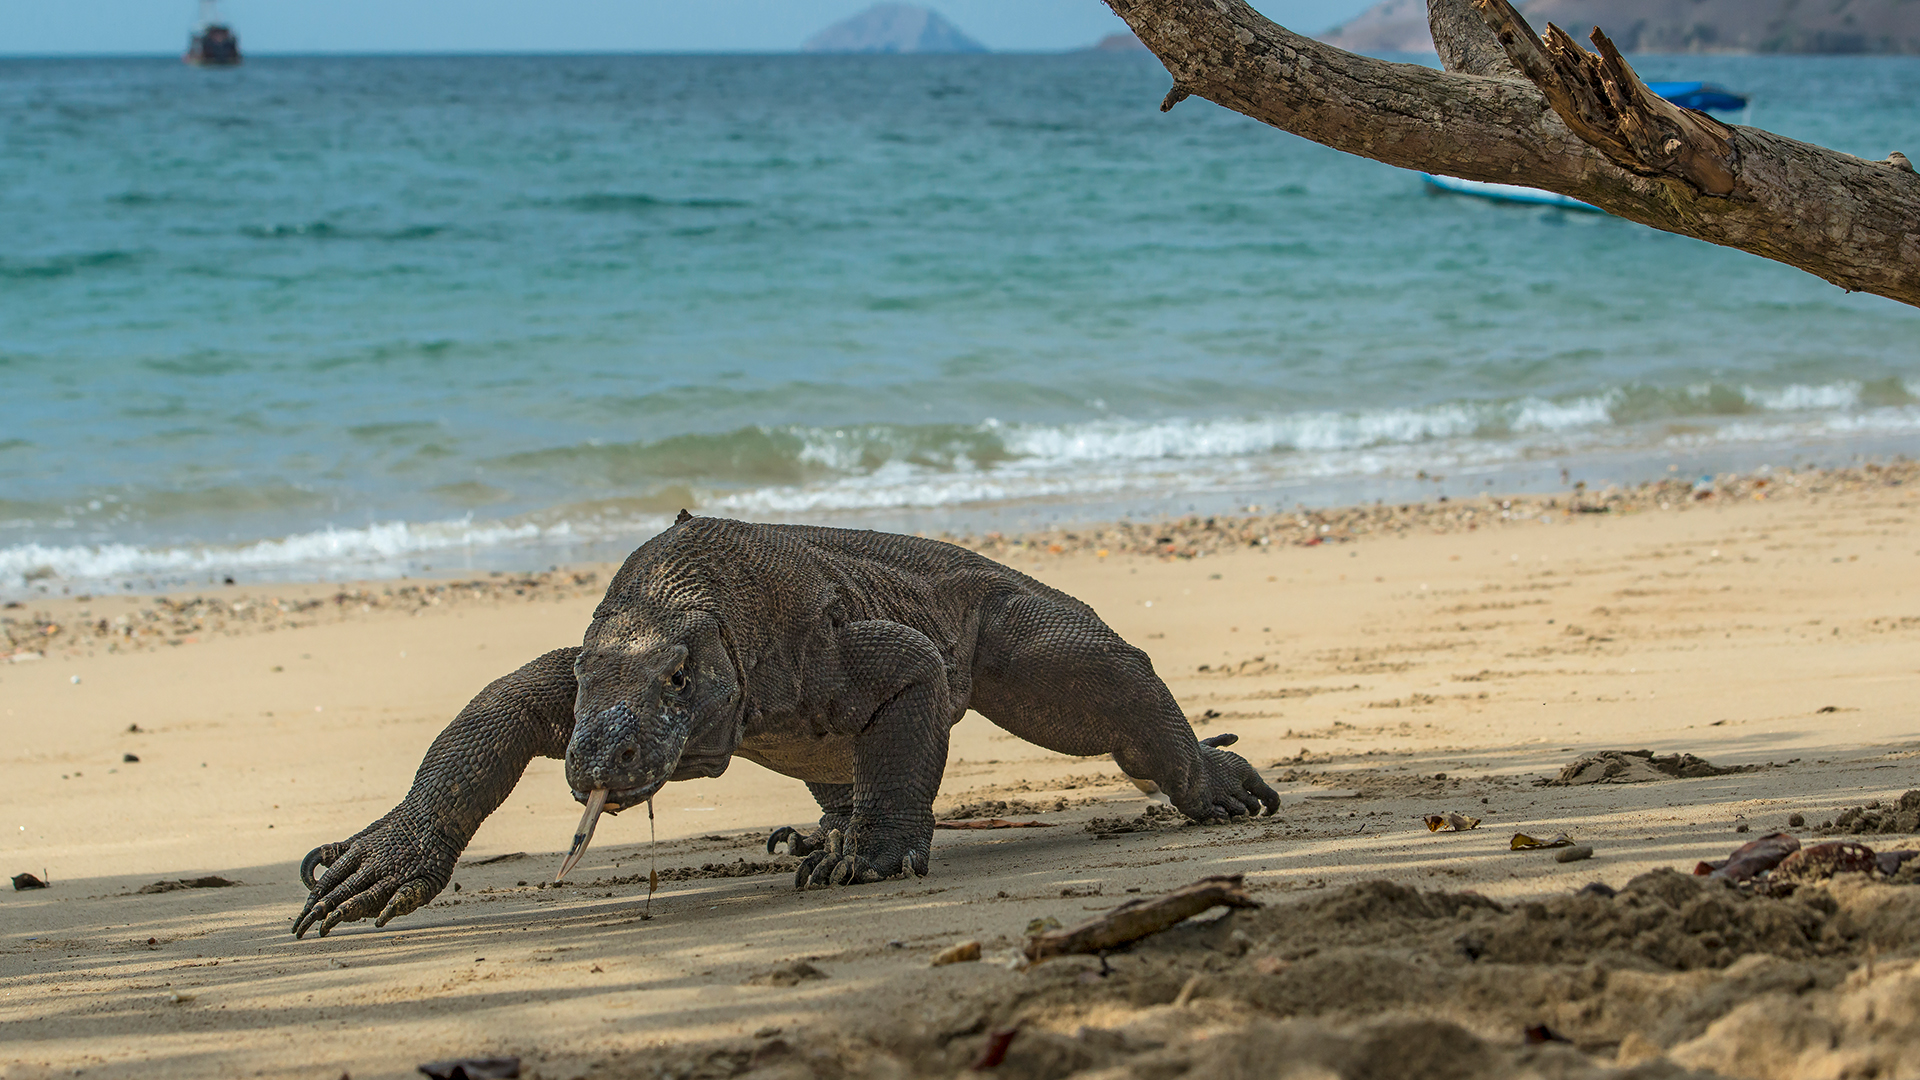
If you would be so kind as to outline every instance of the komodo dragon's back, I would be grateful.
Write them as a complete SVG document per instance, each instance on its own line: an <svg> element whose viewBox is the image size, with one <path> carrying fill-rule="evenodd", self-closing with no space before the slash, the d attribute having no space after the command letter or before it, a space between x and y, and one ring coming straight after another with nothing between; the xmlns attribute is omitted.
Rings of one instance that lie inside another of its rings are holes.
<svg viewBox="0 0 1920 1080"><path fill-rule="evenodd" d="M992 598L1013 595L1035 596L1095 618L1091 608L1070 595L964 547L934 539L878 531L789 524L770 524L691 516L684 512L674 525L637 549L614 579L596 617L615 612L622 604L682 602L725 608L728 617L796 630L796 622L816 618L842 622L878 619L894 620L936 637L948 636Z"/></svg>

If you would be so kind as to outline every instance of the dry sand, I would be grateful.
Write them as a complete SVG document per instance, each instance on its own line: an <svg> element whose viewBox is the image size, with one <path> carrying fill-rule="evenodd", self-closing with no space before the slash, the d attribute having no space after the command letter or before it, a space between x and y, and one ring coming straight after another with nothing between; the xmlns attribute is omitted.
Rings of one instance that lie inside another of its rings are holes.
<svg viewBox="0 0 1920 1080"><path fill-rule="evenodd" d="M1203 735L1229 731L1284 796L1278 818L1203 829L1156 816L1108 762L1050 755L971 716L956 731L939 807L1043 820L1057 828L939 832L929 878L800 894L761 838L818 815L801 784L740 761L721 779L672 785L656 799L662 888L646 911L647 820L637 811L607 822L568 887L546 889L578 816L556 761L538 761L468 849L453 892L379 931L365 922L296 942L297 862L313 846L350 835L399 800L428 741L482 684L544 650L579 640L607 568L478 582L219 590L195 605L126 597L61 598L5 611L14 663L0 663L0 872L46 874L51 889L0 893L0 1075L402 1077L427 1060L494 1053L521 1056L527 1076L954 1074L1003 1026L1021 1023L1002 1075L1581 1075L1629 1065L1648 1077L1708 1068L1743 1076L1916 1075L1919 910L1903 886L1844 882L1778 901L1657 877L1614 900L1575 891L1719 856L1750 837L1920 787L1912 705L1920 664L1920 540L1911 470L1735 483L1698 502L1681 488L1623 493L1606 513L1576 513L1568 498L1470 502L1165 526L983 546L1087 602L1151 657ZM1178 930L1114 958L1011 967L1030 919L1076 920L1214 873L1241 873L1266 908ZM1731 775L1630 785L1536 786L1582 753L1635 747L1770 767ZM1511 833L1570 833L1597 853L1575 864L1507 848ZM928 968L934 952L968 938L984 943L985 962ZM1475 831L1430 833L1419 818L1454 811L1483 819ZM827 976L786 985L755 978L800 958ZM142 886L206 875L239 884L143 894ZM1574 1043L1526 1047L1522 1029L1542 1022Z"/></svg>

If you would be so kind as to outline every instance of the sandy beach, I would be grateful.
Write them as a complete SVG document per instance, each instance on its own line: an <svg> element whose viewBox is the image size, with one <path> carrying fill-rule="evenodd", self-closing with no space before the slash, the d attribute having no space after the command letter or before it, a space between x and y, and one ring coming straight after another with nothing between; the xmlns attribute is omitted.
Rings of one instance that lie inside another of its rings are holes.
<svg viewBox="0 0 1920 1080"><path fill-rule="evenodd" d="M658 846L638 810L608 821L564 888L551 882L579 815L556 761L538 760L467 850L453 890L381 930L361 922L297 942L289 929L306 895L295 869L309 848L350 835L399 801L429 740L482 685L543 651L578 641L611 567L440 581L229 587L196 595L49 597L9 607L0 676L0 873L45 876L51 888L0 893L0 1077L403 1077L436 1058L517 1055L526 1076L953 1075L973 1061L995 1029L1020 1024L1003 1075L1235 1075L1222 1061L1358 1061L1379 1044L1443 1049L1482 1072L1667 1075L1709 1069L1736 1076L1915 1075L1914 943L1903 886L1843 880L1778 899L1668 892L1676 920L1685 949L1661 954L1644 927L1608 952L1573 934L1500 958L1525 919L1590 928L1627 900L1576 891L1715 858L1802 815L1805 843L1849 807L1892 806L1920 781L1912 699L1920 673L1920 545L1911 465L1632 489L1109 527L1047 536L966 538L985 552L1085 600L1151 659L1203 736L1227 732L1284 797L1278 817L1201 829L1159 812L1104 759L1069 759L1020 742L972 714L956 730L937 812L1045 822L1050 828L939 831L929 877L832 891L795 892L788 858L765 853L767 832L818 816L803 784L738 760L723 778L671 785L656 799ZM1170 933L1131 952L1016 968L1030 921L1074 922L1212 874L1240 874L1265 909ZM1544 785L1583 754L1640 748L1754 770L1659 783ZM1585 862L1508 849L1513 834L1568 835L1595 851ZM1771 925L1754 904L1802 919L1797 945L1728 928ZM982 943L983 961L930 968L935 952L966 939ZM1480 928L1491 952L1460 956L1457 927ZM1429 832L1424 815L1477 817L1472 830ZM1383 881L1454 898L1430 902L1362 883ZM1917 844L1901 834L1855 837L1880 848ZM1527 1045L1530 1023L1571 1041ZM147 890L214 875L231 885ZM1386 920L1356 939L1352 912ZM664 880L647 900L650 859Z"/></svg>

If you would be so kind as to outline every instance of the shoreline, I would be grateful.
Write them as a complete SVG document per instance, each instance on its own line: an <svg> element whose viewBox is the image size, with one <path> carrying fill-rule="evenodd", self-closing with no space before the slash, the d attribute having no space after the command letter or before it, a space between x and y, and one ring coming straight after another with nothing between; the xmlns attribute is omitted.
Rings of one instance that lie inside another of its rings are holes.
<svg viewBox="0 0 1920 1080"><path fill-rule="evenodd" d="M1471 497L1222 515L1181 515L1147 521L1119 520L1078 527L1059 526L1022 533L948 533L932 536L1001 561L1075 554L1200 558L1244 547L1337 545L1368 539L1565 523L1593 516L1674 513L1725 506L1729 502L1815 499L1876 488L1894 489L1920 482L1920 461L1899 459L1838 468L1777 469L1691 480L1669 478L1590 489L1583 484L1557 494L1480 493ZM518 599L564 601L603 591L619 561L559 566L536 572L487 571L483 577L452 570L438 577L295 582L173 590L6 598L0 601L0 662L28 662L65 651L179 646L209 635L270 631L351 619L356 612L423 609Z"/></svg>
<svg viewBox="0 0 1920 1080"><path fill-rule="evenodd" d="M31 542L0 549L0 602L82 593L175 593L213 587L227 579L258 585L329 581L437 580L619 562L638 542L670 524L673 512L683 507L710 515L959 538L1089 531L1117 522L1152 522L1190 517L1245 517L1264 507L1328 512L1372 503L1413 504L1481 499L1495 491L1506 497L1572 495L1577 488L1635 490L1680 477L1740 478L1844 471L1876 464L1898 469L1920 452L1912 437L1865 436L1840 444L1803 445L1785 452L1753 446L1711 446L1657 453L1639 450L1443 466L1447 474L1365 474L1221 484L1220 477L1199 476L1194 489L1161 488L973 501L955 505L747 511L729 507L730 496L715 495L703 503L692 492L563 505L496 519L370 520L360 528L310 523L308 530L223 544L186 541L145 548L127 540L84 545ZM1844 465L1817 464L1829 456L1851 461Z"/></svg>

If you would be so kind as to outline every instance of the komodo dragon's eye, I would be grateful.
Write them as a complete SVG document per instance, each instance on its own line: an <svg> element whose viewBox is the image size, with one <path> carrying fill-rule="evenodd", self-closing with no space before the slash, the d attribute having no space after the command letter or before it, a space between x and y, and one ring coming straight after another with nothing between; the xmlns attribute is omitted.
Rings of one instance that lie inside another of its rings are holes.
<svg viewBox="0 0 1920 1080"><path fill-rule="evenodd" d="M687 683L687 678L683 667L677 667L672 673L669 678L670 685L676 690L684 689Z"/></svg>

